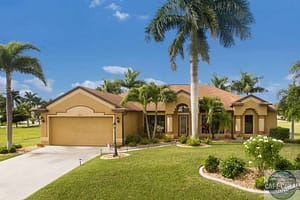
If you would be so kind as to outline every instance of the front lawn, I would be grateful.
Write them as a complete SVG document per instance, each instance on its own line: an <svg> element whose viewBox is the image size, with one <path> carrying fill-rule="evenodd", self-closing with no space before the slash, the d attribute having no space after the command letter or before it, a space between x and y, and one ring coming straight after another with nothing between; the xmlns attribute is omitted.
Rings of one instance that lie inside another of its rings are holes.
<svg viewBox="0 0 300 200"><path fill-rule="evenodd" d="M222 159L232 155L247 159L240 143L219 143L207 148L185 148L173 146L130 152L131 156L125 158L114 160L100 160L98 157L67 174L32 195L27 199L127 199L223 199L263 199L263 195L250 193L228 186L202 178L198 172L199 166L208 155L214 155ZM282 154L293 160L300 151L299 145L288 144L283 148Z"/></svg>

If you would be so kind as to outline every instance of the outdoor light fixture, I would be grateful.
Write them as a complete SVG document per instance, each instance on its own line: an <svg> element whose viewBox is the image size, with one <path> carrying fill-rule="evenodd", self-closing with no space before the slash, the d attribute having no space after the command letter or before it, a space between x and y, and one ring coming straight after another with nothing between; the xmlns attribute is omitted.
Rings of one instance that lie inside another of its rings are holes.
<svg viewBox="0 0 300 200"><path fill-rule="evenodd" d="M116 120L117 118L117 123L120 123L120 119L118 115L117 117Z"/></svg>
<svg viewBox="0 0 300 200"><path fill-rule="evenodd" d="M117 149L116 136L116 129L117 125L115 121L114 120L113 127L114 141L114 152L113 157L119 156L118 155Z"/></svg>

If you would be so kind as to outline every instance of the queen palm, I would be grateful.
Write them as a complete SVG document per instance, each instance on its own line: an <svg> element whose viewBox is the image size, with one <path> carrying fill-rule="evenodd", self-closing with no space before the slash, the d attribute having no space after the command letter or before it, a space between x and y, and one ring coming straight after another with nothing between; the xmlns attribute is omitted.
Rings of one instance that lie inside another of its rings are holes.
<svg viewBox="0 0 300 200"><path fill-rule="evenodd" d="M43 73L42 67L38 59L34 57L22 54L27 50L32 50L39 51L39 49L33 45L29 43L24 43L12 41L6 45L0 44L0 71L4 72L6 76L6 107L7 113L6 111L7 119L7 148L10 148L12 144L12 109L13 105L12 100L12 90L11 85L13 72L19 72L25 74L30 74L36 77L42 81L46 86L46 80Z"/></svg>
<svg viewBox="0 0 300 200"><path fill-rule="evenodd" d="M171 61L171 68L176 71L176 66L175 59L178 54L184 59L184 43L189 42L188 47L190 58L190 68L191 86L190 84L191 98L192 138L196 138L198 135L198 115L199 111L198 104L198 57L200 56L204 62L209 63L209 47L207 39L208 32L214 39L218 38L221 44L225 47L229 47L234 45L234 36L236 36L243 40L248 38L250 35L250 29L249 25L254 22L251 12L249 10L249 5L247 0L167 0L165 4L158 10L154 18L146 28L146 39L154 38L155 41L160 42L164 40L166 32L173 29L177 30L177 33L169 48L169 54Z"/></svg>
<svg viewBox="0 0 300 200"><path fill-rule="evenodd" d="M223 77L219 77L215 74L213 74L211 80L212 84L217 88L227 91L230 91L231 86L228 84L229 80L229 78L225 76Z"/></svg>
<svg viewBox="0 0 300 200"><path fill-rule="evenodd" d="M292 66L289 71L289 72L294 74L294 78L295 80L300 78L300 61L296 61Z"/></svg>
<svg viewBox="0 0 300 200"><path fill-rule="evenodd" d="M136 77L140 75L140 72L138 71L133 70L129 69L128 70L125 74L124 72L124 78L125 78L124 80L120 80L121 84L121 86L125 87L129 89L133 88L134 87L139 88L137 87L141 87L144 83L145 85L145 82L141 80L135 80L138 78Z"/></svg>

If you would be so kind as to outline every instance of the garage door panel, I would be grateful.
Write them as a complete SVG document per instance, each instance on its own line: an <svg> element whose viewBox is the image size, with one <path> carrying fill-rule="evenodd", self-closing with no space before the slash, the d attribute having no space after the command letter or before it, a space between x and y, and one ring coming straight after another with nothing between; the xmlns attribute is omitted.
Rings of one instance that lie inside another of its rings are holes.
<svg viewBox="0 0 300 200"><path fill-rule="evenodd" d="M112 142L113 139L112 134L112 117L53 117L50 124L51 140L51 144L56 145L105 145Z"/></svg>

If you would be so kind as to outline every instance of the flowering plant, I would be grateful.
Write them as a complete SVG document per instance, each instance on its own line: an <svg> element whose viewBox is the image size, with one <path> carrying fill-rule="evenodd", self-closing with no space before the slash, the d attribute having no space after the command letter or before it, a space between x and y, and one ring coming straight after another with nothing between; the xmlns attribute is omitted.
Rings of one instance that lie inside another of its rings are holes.
<svg viewBox="0 0 300 200"><path fill-rule="evenodd" d="M244 148L246 152L253 160L254 164L258 169L261 173L264 169L272 168L274 166L274 162L280 157L278 152L282 149L283 145L283 141L271 138L266 136L259 135L255 137L252 137L245 142L244 143Z"/></svg>

